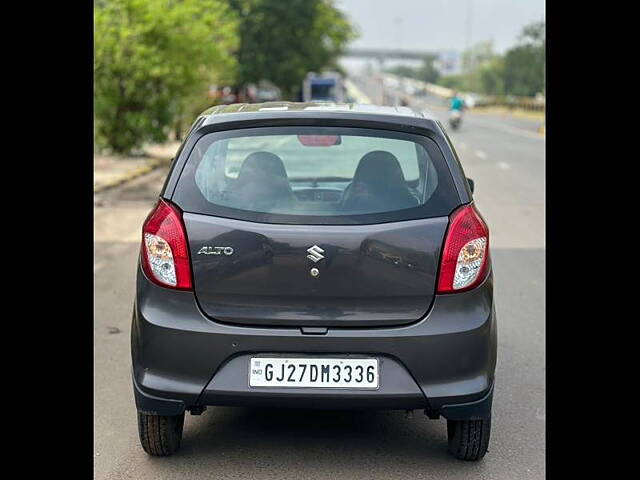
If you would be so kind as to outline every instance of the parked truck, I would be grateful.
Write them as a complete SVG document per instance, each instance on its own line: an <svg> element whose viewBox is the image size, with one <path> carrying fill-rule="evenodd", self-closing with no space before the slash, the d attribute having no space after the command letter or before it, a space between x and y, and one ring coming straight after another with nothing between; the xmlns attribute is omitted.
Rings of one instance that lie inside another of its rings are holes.
<svg viewBox="0 0 640 480"><path fill-rule="evenodd" d="M311 101L330 101L340 103L345 101L345 90L344 81L341 75L336 72L327 72L320 74L310 72L304 80L302 92L302 101L306 102Z"/></svg>

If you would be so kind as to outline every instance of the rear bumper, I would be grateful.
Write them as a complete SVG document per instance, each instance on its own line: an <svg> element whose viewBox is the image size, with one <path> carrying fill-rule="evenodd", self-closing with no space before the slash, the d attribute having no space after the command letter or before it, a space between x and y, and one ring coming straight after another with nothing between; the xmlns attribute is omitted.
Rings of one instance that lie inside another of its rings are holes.
<svg viewBox="0 0 640 480"><path fill-rule="evenodd" d="M189 408L205 405L366 409L421 409L453 419L481 416L490 411L496 358L496 327L492 275L475 290L453 295L436 296L430 312L421 320L411 325L379 328L329 328L325 335L303 334L300 328L252 327L222 324L210 320L201 311L192 293L168 290L152 284L138 268L138 288L132 326L132 350L134 391L138 410L165 415L177 414ZM279 388L251 389L247 385L248 357L260 353L290 353L310 355L373 355L380 358L380 389L373 391L358 391Z"/></svg>

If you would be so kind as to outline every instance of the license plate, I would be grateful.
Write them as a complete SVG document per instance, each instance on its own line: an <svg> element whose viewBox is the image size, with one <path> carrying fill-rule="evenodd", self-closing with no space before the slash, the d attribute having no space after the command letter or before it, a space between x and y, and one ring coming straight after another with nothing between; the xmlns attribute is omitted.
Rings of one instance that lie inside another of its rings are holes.
<svg viewBox="0 0 640 480"><path fill-rule="evenodd" d="M249 387L256 387L336 388L363 389L378 389L378 358L312 358L280 357L251 357L249 364Z"/></svg>

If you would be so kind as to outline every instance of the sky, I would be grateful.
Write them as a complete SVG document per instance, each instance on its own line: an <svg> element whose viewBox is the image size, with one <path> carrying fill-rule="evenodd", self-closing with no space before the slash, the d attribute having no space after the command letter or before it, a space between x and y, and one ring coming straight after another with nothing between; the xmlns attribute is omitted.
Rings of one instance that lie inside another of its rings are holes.
<svg viewBox="0 0 640 480"><path fill-rule="evenodd" d="M358 28L361 36L352 43L353 47L373 48L378 47L425 50L464 50L467 45L467 32L471 44L492 39L495 53L503 53L515 44L523 26L531 22L544 20L545 8L545 0L335 0L335 5L346 13Z"/></svg>

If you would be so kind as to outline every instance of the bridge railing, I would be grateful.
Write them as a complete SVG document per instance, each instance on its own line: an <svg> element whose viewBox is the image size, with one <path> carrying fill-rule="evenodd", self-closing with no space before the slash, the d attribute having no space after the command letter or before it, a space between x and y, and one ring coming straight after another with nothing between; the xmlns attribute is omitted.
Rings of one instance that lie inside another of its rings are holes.
<svg viewBox="0 0 640 480"><path fill-rule="evenodd" d="M489 107L494 106L505 107L511 109L521 109L531 111L545 111L545 101L544 97L535 98L529 97L503 96L483 96L476 106L479 107Z"/></svg>

